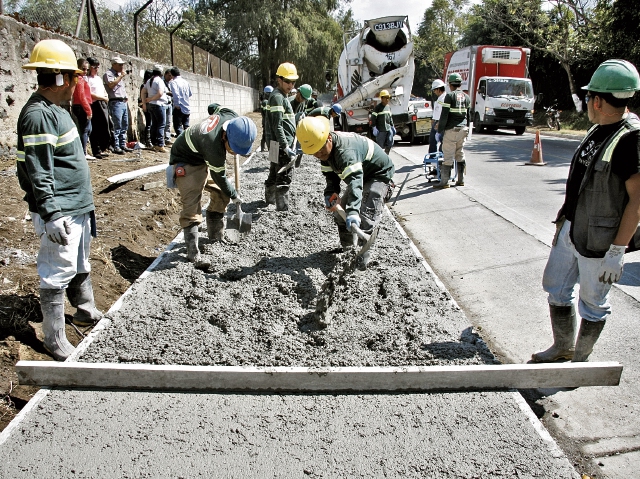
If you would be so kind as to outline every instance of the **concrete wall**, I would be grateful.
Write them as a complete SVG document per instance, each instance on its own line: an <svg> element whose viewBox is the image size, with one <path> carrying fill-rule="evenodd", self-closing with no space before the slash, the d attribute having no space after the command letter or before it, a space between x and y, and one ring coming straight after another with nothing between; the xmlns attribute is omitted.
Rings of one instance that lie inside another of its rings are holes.
<svg viewBox="0 0 640 479"><path fill-rule="evenodd" d="M59 39L70 45L78 57L94 56L101 62L100 75L111 67L110 60L116 53L89 43L42 29L23 24L7 16L0 16L0 155L14 154L17 141L16 132L16 124L21 109L29 97L37 89L35 72L21 69L22 65L28 62L31 51L38 41L49 38ZM193 122L207 116L207 106L213 102L221 104L242 114L257 110L259 103L259 93L255 89L216 79L183 71L181 76L190 82L193 93L191 100L191 118ZM137 104L137 100L144 70L153 67L154 61L118 54L126 62L125 69L132 70L132 74L126 79L126 85L133 126L131 133L137 138L137 127L141 117ZM171 65L162 65L165 70Z"/></svg>

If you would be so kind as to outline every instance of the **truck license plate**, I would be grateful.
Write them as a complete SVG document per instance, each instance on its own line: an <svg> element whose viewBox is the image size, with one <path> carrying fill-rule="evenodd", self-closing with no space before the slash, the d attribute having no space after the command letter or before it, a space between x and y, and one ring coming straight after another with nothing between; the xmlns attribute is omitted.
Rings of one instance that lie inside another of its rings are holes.
<svg viewBox="0 0 640 479"><path fill-rule="evenodd" d="M507 119L506 122L508 124L513 124L514 122L514 120L512 119Z"/></svg>
<svg viewBox="0 0 640 479"><path fill-rule="evenodd" d="M416 132L420 134L423 133L429 132L431 127L431 124L429 120L418 120L416 123Z"/></svg>

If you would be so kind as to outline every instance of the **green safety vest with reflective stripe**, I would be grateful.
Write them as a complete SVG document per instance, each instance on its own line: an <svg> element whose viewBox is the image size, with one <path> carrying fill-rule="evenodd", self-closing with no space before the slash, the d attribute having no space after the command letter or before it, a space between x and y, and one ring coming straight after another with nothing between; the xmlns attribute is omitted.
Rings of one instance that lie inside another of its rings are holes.
<svg viewBox="0 0 640 479"><path fill-rule="evenodd" d="M442 102L442 110L438 125L438 132L443 134L446 130L458 127L468 126L468 113L471 102L469 96L461 90L458 89L446 94Z"/></svg>
<svg viewBox="0 0 640 479"><path fill-rule="evenodd" d="M18 135L17 148L17 175L20 186L25 192L24 200L28 203L30 211L39 214L46 223L62 216L75 216L93 211L94 207L89 167L84 154L77 128L70 115L66 110L54 104L38 93L34 93L22 109L18 119L17 130Z"/></svg>
<svg viewBox="0 0 640 479"><path fill-rule="evenodd" d="M350 188L350 195L347 199L345 210L347 215L359 213L362 199L363 184L373 179L388 183L394 176L394 167L393 163L376 142L355 133L331 132L332 150L327 161L321 161L321 170L326 180L325 196L329 196L335 193L340 193L340 184L343 180Z"/></svg>
<svg viewBox="0 0 640 479"><path fill-rule="evenodd" d="M306 101L305 112L308 116L310 116L310 112L318 108L319 108L319 104L317 100L318 99L311 98L310 99Z"/></svg>
<svg viewBox="0 0 640 479"><path fill-rule="evenodd" d="M611 171L611 161L615 150L621 139L630 134L640 135L640 121L630 115L621 125L618 131L601 144L598 151L588 166L579 189L574 220L571 225L571 236L576 249L582 256L599 258L605 255L617 234L622 216L629 199L624 181ZM589 139L596 127L591 128L574 154L572 165L577 161L577 157L583 146ZM636 232L630 245L632 250L640 247L640 226ZM623 159L638 165L640 161L638 150L636 148L633 154Z"/></svg>
<svg viewBox="0 0 640 479"><path fill-rule="evenodd" d="M381 132L390 131L393 125L392 113L389 105L384 106L381 102L374 109L371 114L372 118L372 124Z"/></svg>
<svg viewBox="0 0 640 479"><path fill-rule="evenodd" d="M233 198L237 197L237 192L226 176L226 164L227 152L222 137L224 123L239 116L236 112L227 108L218 108L215 113L186 129L176 140L172 146L169 163L173 165L182 163L193 165L207 164L211 178L227 197Z"/></svg>
<svg viewBox="0 0 640 479"><path fill-rule="evenodd" d="M266 116L265 129L265 138L267 142L272 141L278 141L280 150L293 146L293 140L295 136L295 116L291 104L278 87L270 95L268 106L269 110Z"/></svg>

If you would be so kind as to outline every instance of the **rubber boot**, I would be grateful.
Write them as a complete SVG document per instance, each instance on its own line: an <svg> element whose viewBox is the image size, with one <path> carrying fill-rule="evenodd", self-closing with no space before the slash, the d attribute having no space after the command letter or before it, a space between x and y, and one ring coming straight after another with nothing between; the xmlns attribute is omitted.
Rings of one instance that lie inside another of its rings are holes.
<svg viewBox="0 0 640 479"><path fill-rule="evenodd" d="M552 329L554 340L553 345L548 349L534 353L531 360L534 362L552 362L561 359L566 359L571 360L574 356L574 341L577 323L575 310L573 305L569 306L559 306L549 305Z"/></svg>
<svg viewBox="0 0 640 479"><path fill-rule="evenodd" d="M41 309L43 317L43 322L42 327L44 335L44 348L58 361L62 361L66 360L75 348L67 339L65 329L64 307L65 289L40 289L40 293Z"/></svg>
<svg viewBox="0 0 640 479"><path fill-rule="evenodd" d="M606 321L589 321L582 319L575 345L575 353L574 351L572 362L583 362L587 361L589 356L592 352L593 348L603 329Z"/></svg>
<svg viewBox="0 0 640 479"><path fill-rule="evenodd" d="M269 186L265 186L265 201L267 205L275 205L276 203L276 187L275 185L271 185Z"/></svg>
<svg viewBox="0 0 640 479"><path fill-rule="evenodd" d="M458 162L458 178L455 184L455 186L464 186L464 175L466 167L466 162Z"/></svg>
<svg viewBox="0 0 640 479"><path fill-rule="evenodd" d="M289 185L279 185L276 189L276 198L275 196L276 204L276 211L289 211Z"/></svg>
<svg viewBox="0 0 640 479"><path fill-rule="evenodd" d="M450 177L452 168L452 166L443 164L440 168L440 173L441 178L440 182L434 185L433 188L450 188L449 181Z"/></svg>
<svg viewBox="0 0 640 479"><path fill-rule="evenodd" d="M224 225L224 214L207 210L206 213L206 219L207 231L208 239L212 241L223 241L225 223Z"/></svg>
<svg viewBox="0 0 640 479"><path fill-rule="evenodd" d="M191 224L190 226L184 229L184 237L187 248L187 259L191 262L198 268L206 268L210 266L210 262L203 258L200 254L198 246L198 224Z"/></svg>
<svg viewBox="0 0 640 479"><path fill-rule="evenodd" d="M357 260L357 265L358 269L362 270L366 270L370 259L371 254L372 250L369 250L362 254L363 255L358 255ZM360 248L361 247L365 244L362 240L358 240L358 244Z"/></svg>
<svg viewBox="0 0 640 479"><path fill-rule="evenodd" d="M261 139L261 147L260 151L262 152L266 152L267 150L266 139L265 141L264 135Z"/></svg>
<svg viewBox="0 0 640 479"><path fill-rule="evenodd" d="M384 149L384 150L387 155L389 155L390 151L391 148L389 147L387 148Z"/></svg>
<svg viewBox="0 0 640 479"><path fill-rule="evenodd" d="M90 326L96 323L102 319L103 315L95 306L94 296L93 292L91 279L89 273L78 273L71 281L66 289L67 297L71 305L77 309L73 317L73 323L79 326Z"/></svg>
<svg viewBox="0 0 640 479"><path fill-rule="evenodd" d="M349 232L345 224L339 224L338 227L339 237L341 245L344 251L350 250L350 249L354 248L355 244L354 237L353 233Z"/></svg>

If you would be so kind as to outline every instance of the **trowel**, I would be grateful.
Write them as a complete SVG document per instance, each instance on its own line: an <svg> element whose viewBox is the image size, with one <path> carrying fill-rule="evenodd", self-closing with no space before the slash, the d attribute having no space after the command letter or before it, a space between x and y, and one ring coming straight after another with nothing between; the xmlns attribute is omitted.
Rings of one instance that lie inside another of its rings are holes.
<svg viewBox="0 0 640 479"><path fill-rule="evenodd" d="M251 231L252 219L252 215L249 213L245 213L242 211L242 207L239 202L236 206L236 213L227 219L227 234L232 242L237 242L240 238L240 234L248 233ZM234 155L234 172L235 188L239 193L239 172L240 172L238 155Z"/></svg>
<svg viewBox="0 0 640 479"><path fill-rule="evenodd" d="M370 235L365 233L356 225L352 225L351 230L365 243L356 254L357 256L361 256L369 250L374 243L377 237L380 226L379 224L375 227ZM334 206L337 213L346 221L346 213L340 204L336 203Z"/></svg>

